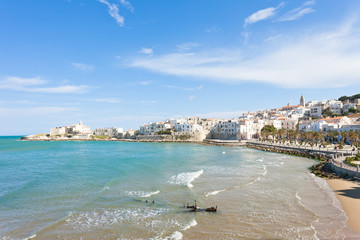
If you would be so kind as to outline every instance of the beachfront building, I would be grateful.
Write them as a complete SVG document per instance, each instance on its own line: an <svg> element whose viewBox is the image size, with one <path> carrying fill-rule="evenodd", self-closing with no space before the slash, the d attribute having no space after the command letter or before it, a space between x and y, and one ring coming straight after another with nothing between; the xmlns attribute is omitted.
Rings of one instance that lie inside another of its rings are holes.
<svg viewBox="0 0 360 240"><path fill-rule="evenodd" d="M312 127L313 121L309 121L308 120L304 121L300 121L298 127L298 131L303 132L308 132L312 131Z"/></svg>
<svg viewBox="0 0 360 240"><path fill-rule="evenodd" d="M175 127L175 131L178 132L189 132L202 131L202 126L198 124L192 123L185 123L181 124L176 124Z"/></svg>
<svg viewBox="0 0 360 240"><path fill-rule="evenodd" d="M113 127L109 128L101 128L95 129L93 135L98 136L103 136L107 137L116 138L123 134L124 132L123 128L118 128Z"/></svg>
<svg viewBox="0 0 360 240"><path fill-rule="evenodd" d="M353 121L349 118L345 116L340 117L330 118L325 118L314 121L301 121L299 124L299 131L303 131L307 132L312 131L320 132L335 131L347 131L341 129L345 128L350 129L349 125L353 125Z"/></svg>
<svg viewBox="0 0 360 240"><path fill-rule="evenodd" d="M125 139L134 139L136 138L137 130L129 129L127 130L123 133L123 134L122 138Z"/></svg>
<svg viewBox="0 0 360 240"><path fill-rule="evenodd" d="M56 136L75 135L89 135L92 133L90 129L90 127L83 125L81 121L77 124L73 124L68 126L58 127L50 129L50 136Z"/></svg>
<svg viewBox="0 0 360 240"><path fill-rule="evenodd" d="M357 132L355 131L360 131L360 123L356 124L344 125L336 131L341 132L347 132L352 131Z"/></svg>
<svg viewBox="0 0 360 240"><path fill-rule="evenodd" d="M172 124L170 121L164 122L158 121L160 122L153 122L140 126L139 133L139 134L144 135L153 135L158 133L161 132L167 131L173 129ZM174 125L174 122L173 123Z"/></svg>
<svg viewBox="0 0 360 240"><path fill-rule="evenodd" d="M248 140L253 138L257 136L254 136L259 133L258 131L259 127L257 126L259 123L258 121L246 120L241 120L239 123L239 128L237 136L238 141L239 140Z"/></svg>
<svg viewBox="0 0 360 240"><path fill-rule="evenodd" d="M64 126L62 127L51 128L50 130L50 136L64 136L66 133L66 126Z"/></svg>
<svg viewBox="0 0 360 240"><path fill-rule="evenodd" d="M284 118L280 118L282 119L279 119L281 123L281 127L282 129L293 130L295 131L296 129L296 127L298 123L298 119Z"/></svg>
<svg viewBox="0 0 360 240"><path fill-rule="evenodd" d="M267 123L267 125L273 125L276 129L280 129L282 128L282 124L281 120L275 119L271 119L273 120L269 120Z"/></svg>
<svg viewBox="0 0 360 240"><path fill-rule="evenodd" d="M208 118L206 119L201 119L200 123L199 121L200 126L202 126L203 131L207 133L210 132L213 127L221 121L220 119L212 118Z"/></svg>

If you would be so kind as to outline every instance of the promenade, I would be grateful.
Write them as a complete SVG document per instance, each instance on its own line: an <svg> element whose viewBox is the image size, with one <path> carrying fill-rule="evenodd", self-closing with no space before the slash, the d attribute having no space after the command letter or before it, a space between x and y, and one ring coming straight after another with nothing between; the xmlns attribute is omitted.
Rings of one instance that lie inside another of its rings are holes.
<svg viewBox="0 0 360 240"><path fill-rule="evenodd" d="M334 171L342 175L346 175L354 177L360 177L360 169L358 165L357 167L347 164L345 161L346 157L353 156L360 152L360 151L352 151L352 149L334 149L334 147L305 146L291 144L289 143L281 144L283 143L277 143L254 141L250 141L246 144L264 147L271 149L280 149L290 151L294 151L304 152L312 154L316 154L326 156L327 160L331 160L332 168Z"/></svg>

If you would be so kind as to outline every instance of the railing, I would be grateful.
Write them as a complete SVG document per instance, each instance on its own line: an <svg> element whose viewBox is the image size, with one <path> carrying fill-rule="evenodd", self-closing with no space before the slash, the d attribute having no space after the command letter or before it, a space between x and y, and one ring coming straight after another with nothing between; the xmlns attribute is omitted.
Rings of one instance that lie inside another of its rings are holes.
<svg viewBox="0 0 360 240"><path fill-rule="evenodd" d="M360 168L358 165L357 167L347 164L345 161L346 156L353 156L358 153L360 153L360 151L356 151L337 149L336 150L327 148L323 148L307 146L301 146L286 144L266 142L262 142L256 141L258 142L250 142L248 143L252 144L271 147L276 147L286 149L291 149L304 150L314 152L325 153L331 155L332 160L332 164L333 164L338 167L352 171L356 172L360 172Z"/></svg>
<svg viewBox="0 0 360 240"><path fill-rule="evenodd" d="M324 153L337 154L341 154L344 156L352 156L358 153L360 153L360 151L353 151L346 149L336 149L323 148L311 146L302 146L286 144L266 142L262 142L256 141L258 142L253 141L255 142L248 142L251 144L265 145L270 146L286 148L290 148L302 150L308 150L320 152Z"/></svg>

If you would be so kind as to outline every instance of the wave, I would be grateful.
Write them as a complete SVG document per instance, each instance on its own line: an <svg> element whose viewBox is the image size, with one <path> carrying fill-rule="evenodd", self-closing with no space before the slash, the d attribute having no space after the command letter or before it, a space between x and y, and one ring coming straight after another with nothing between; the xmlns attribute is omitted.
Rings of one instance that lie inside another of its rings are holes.
<svg viewBox="0 0 360 240"><path fill-rule="evenodd" d="M132 197L134 197L147 198L157 194L161 192L158 190L153 192L136 191L132 191L124 192L128 195Z"/></svg>
<svg viewBox="0 0 360 240"><path fill-rule="evenodd" d="M24 239L25 240L29 240L34 238L38 235L34 234L33 235Z"/></svg>
<svg viewBox="0 0 360 240"><path fill-rule="evenodd" d="M248 183L243 184L238 186L231 187L224 189L214 191L210 192L209 192L204 196L207 197L213 195L217 195L219 193L226 191L235 189L239 189L245 186L251 185L257 182L262 178L260 176L258 177L254 180ZM267 170L266 166L264 164L263 166L264 172L260 175L264 176L266 175L268 171Z"/></svg>
<svg viewBox="0 0 360 240"><path fill-rule="evenodd" d="M190 224L186 226L181 230L187 230L191 228L192 227L197 225L197 222L194 218L190 223Z"/></svg>
<svg viewBox="0 0 360 240"><path fill-rule="evenodd" d="M263 166L264 170L264 171L262 175L265 176L267 173L267 169L265 165Z"/></svg>
<svg viewBox="0 0 360 240"><path fill-rule="evenodd" d="M111 211L107 210L103 211L85 212L83 213L71 214L66 221L66 225L78 230L89 230L95 228L102 228L116 224L126 223L131 222L137 223L149 218L155 217L164 213L167 210L158 208L154 209L134 208L136 209L116 209Z"/></svg>
<svg viewBox="0 0 360 240"><path fill-rule="evenodd" d="M197 178L201 176L203 173L203 168L202 170L195 172L186 172L178 174L179 175L172 176L168 182L169 183L175 185L182 185L192 188L193 186L191 183Z"/></svg>
<svg viewBox="0 0 360 240"><path fill-rule="evenodd" d="M226 189L218 190L211 192L208 193L204 196L207 197L213 195L217 195L219 193L223 192L227 190L230 190L230 188Z"/></svg>
<svg viewBox="0 0 360 240"><path fill-rule="evenodd" d="M109 186L105 186L104 189L103 187L99 193L101 193L105 191L110 189L110 187Z"/></svg>
<svg viewBox="0 0 360 240"><path fill-rule="evenodd" d="M175 231L172 235L164 239L177 240L181 240L183 238L183 234L181 232L177 231Z"/></svg>

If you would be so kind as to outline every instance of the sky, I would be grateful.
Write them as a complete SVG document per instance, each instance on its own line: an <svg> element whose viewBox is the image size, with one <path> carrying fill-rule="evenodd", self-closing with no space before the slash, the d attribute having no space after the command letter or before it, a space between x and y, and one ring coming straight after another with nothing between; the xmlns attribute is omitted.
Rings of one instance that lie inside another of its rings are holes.
<svg viewBox="0 0 360 240"><path fill-rule="evenodd" d="M244 112L284 106L288 104L298 104L302 93L306 100L336 99L342 96L360 93L360 0L339 1L335 0L284 1L270 0L225 0L59 0L3 0L0 4L0 135L24 135L49 132L52 127L69 125L81 121L92 129L106 127L138 128L145 123L173 118L192 116L229 118L239 116Z"/></svg>

